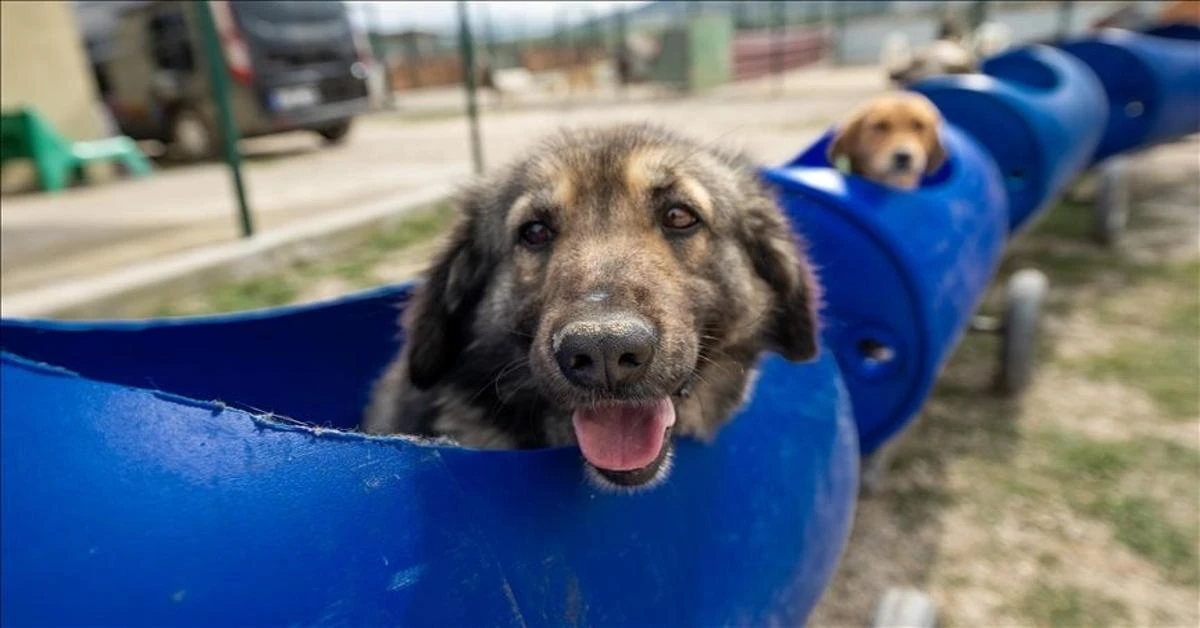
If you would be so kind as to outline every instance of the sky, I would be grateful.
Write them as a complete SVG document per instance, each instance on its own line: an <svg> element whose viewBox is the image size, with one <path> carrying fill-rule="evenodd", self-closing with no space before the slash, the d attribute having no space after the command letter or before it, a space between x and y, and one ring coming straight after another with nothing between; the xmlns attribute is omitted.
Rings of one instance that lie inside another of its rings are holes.
<svg viewBox="0 0 1200 628"><path fill-rule="evenodd" d="M626 11L646 1L566 1L562 2L538 1L502 1L468 1L473 20L477 23L485 11L490 15L496 35L502 37L516 33L527 35L542 34L552 29L561 14L570 24L578 23L587 17L598 17L622 8ZM450 33L456 30L456 1L377 1L347 0L353 20L360 24L366 17L366 11L375 10L381 30L388 31L417 28Z"/></svg>

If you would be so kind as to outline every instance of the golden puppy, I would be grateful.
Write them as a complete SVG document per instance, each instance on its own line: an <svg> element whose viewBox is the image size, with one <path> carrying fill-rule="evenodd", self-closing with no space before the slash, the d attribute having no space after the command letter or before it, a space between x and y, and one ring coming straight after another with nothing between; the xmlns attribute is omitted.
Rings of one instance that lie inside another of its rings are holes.
<svg viewBox="0 0 1200 628"><path fill-rule="evenodd" d="M922 175L934 172L944 162L946 155L937 132L942 117L933 103L923 96L910 92L896 92L876 98L861 108L839 129L830 145L828 156L830 163L837 165L840 160L847 160L851 172L883 184L907 190L917 189Z"/></svg>

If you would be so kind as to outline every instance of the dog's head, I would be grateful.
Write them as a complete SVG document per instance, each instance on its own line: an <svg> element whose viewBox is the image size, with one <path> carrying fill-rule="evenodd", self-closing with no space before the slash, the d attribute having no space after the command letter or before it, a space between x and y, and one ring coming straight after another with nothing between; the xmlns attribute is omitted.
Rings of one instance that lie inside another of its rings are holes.
<svg viewBox="0 0 1200 628"><path fill-rule="evenodd" d="M878 182L906 189L916 189L923 174L931 173L941 166L946 156L937 131L942 118L933 103L922 95L910 92L897 92L876 98L857 111L837 132L829 148L829 159L832 164L844 158L849 160L852 171Z"/></svg>
<svg viewBox="0 0 1200 628"><path fill-rule="evenodd" d="M762 349L772 349L795 361L815 355L814 284L788 223L746 160L723 154L649 126L622 126L564 134L545 142L526 159L467 190L461 202L466 216L409 309L409 375L417 387L431 388L465 362L486 354L527 372L533 388L567 425L547 428L572 431L587 461L616 484L639 485L660 476L681 397L724 373L705 375L706 369L732 355L746 355L749 363Z"/></svg>

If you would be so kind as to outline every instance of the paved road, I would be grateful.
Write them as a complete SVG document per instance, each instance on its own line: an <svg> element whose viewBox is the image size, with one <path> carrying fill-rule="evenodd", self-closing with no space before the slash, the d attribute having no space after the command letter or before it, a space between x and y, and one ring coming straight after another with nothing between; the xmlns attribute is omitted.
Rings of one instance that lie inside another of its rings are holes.
<svg viewBox="0 0 1200 628"><path fill-rule="evenodd" d="M175 252L237 237L234 204L227 172L220 163L163 170L153 178L70 190L58 196L28 195L5 198L0 218L0 285L3 295L43 287L61 279L85 277ZM469 176L470 158L466 126L460 116L415 120L390 113L361 118L345 146L323 149L316 138L301 133L244 142L248 158L246 178L256 218L264 230ZM787 158L864 97L884 87L882 73L869 67L852 70L809 69L786 76L783 96L774 97L772 80L723 87L701 98L676 98L594 106L556 107L488 114L481 127L488 164L507 160L541 136L560 126L643 120L659 121L705 140L741 148L767 163Z"/></svg>

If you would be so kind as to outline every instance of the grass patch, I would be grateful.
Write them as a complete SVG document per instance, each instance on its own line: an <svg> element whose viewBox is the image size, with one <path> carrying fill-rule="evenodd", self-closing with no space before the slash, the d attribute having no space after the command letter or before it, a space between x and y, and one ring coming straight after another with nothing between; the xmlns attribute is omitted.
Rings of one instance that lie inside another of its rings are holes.
<svg viewBox="0 0 1200 628"><path fill-rule="evenodd" d="M915 485L894 490L891 494L889 499L893 514L902 522L902 527L908 530L916 529L924 525L940 511L953 504L955 500L952 494L942 486L933 486Z"/></svg>
<svg viewBox="0 0 1200 628"><path fill-rule="evenodd" d="M1087 509L1090 515L1103 519L1112 525L1116 539L1132 551L1156 565L1171 582L1192 586L1200 583L1200 558L1196 550L1197 533L1189 533L1170 523L1159 504L1143 496L1126 496L1115 499L1102 498L1093 502Z"/></svg>
<svg viewBox="0 0 1200 628"><path fill-rule="evenodd" d="M449 202L438 205L431 209L412 214L396 227L375 232L362 246L356 248L346 257L338 261L334 266L333 272L342 278L359 286L378 283L372 274L372 269L384 260L387 256L433 238L442 233L453 223L456 214Z"/></svg>
<svg viewBox="0 0 1200 628"><path fill-rule="evenodd" d="M1092 209L1088 204L1070 201L1063 201L1046 211L1033 228L1038 235L1058 237L1075 241L1084 241L1091 237L1093 224Z"/></svg>
<svg viewBox="0 0 1200 628"><path fill-rule="evenodd" d="M1197 387L1200 380L1200 356L1195 338L1159 337L1152 341L1122 341L1112 352L1089 359L1082 365L1085 375L1095 379L1111 379L1139 389L1147 393L1162 411L1172 418L1193 420L1200 415L1200 392Z"/></svg>
<svg viewBox="0 0 1200 628"><path fill-rule="evenodd" d="M1123 443L1102 442L1089 439L1077 439L1073 441L1062 442L1057 446L1058 464L1065 473L1076 479L1111 483L1119 481L1134 462L1129 446Z"/></svg>
<svg viewBox="0 0 1200 628"><path fill-rule="evenodd" d="M1192 483L1200 483L1200 451L1188 446L1171 441L1154 438L1138 441L1136 451L1138 455L1152 462L1158 470L1178 473L1184 472Z"/></svg>
<svg viewBox="0 0 1200 628"><path fill-rule="evenodd" d="M442 202L430 209L411 214L397 227L376 232L367 243L367 247L379 251L389 252L425 241L442 233L453 223L456 213L450 202Z"/></svg>
<svg viewBox="0 0 1200 628"><path fill-rule="evenodd" d="M1127 624L1130 620L1130 613L1123 603L1096 592L1072 586L1057 586L1039 580L1029 588L1020 601L1020 612L1033 623L1040 626L1084 626L1095 627Z"/></svg>
<svg viewBox="0 0 1200 628"><path fill-rule="evenodd" d="M1055 287L1072 287L1092 282L1102 276L1116 277L1122 285L1152 279L1168 280L1173 283L1188 282L1193 288L1193 295L1200 290L1200 263L1193 260L1184 263L1136 261L1125 254L1122 249L1108 249L1093 244L1090 239L1091 227L1091 209L1086 205L1065 201L1047 211L1029 232L1017 238L1002 265L998 276L1006 276L1018 268L1030 266L1044 270Z"/></svg>
<svg viewBox="0 0 1200 628"><path fill-rule="evenodd" d="M395 225L372 234L366 241L333 259L319 262L299 262L280 272L265 276L218 286L196 299L186 299L177 304L171 304L159 309L154 315L159 317L230 312L276 307L294 302L301 294L304 287L324 277L336 276L358 287L364 287L379 283L372 270L388 256L437 236L446 230L454 221L456 214L450 202L441 202L429 208L416 211L405 217Z"/></svg>
<svg viewBox="0 0 1200 628"><path fill-rule="evenodd" d="M1200 478L1200 453L1183 445L1155 438L1145 438L1124 442L1104 442L1056 431L1038 434L1032 438L1033 446L1045 451L1051 459L1047 477L1064 487L1072 487L1065 494L1068 505L1079 513L1109 525L1117 541L1158 568L1170 582L1189 585L1200 584L1200 556L1196 547L1200 529L1191 524L1187 529L1173 524L1161 504L1139 493L1137 487L1122 482L1136 472L1156 478L1182 474L1187 484L1192 485Z"/></svg>
<svg viewBox="0 0 1200 628"><path fill-rule="evenodd" d="M1119 341L1111 351L1089 358L1078 365L1086 376L1096 379L1117 381L1145 392L1168 417L1193 420L1200 416L1200 264L1191 262L1184 264L1145 265L1139 269L1141 282L1154 281L1170 285L1170 294L1176 298L1164 311L1139 312L1128 303L1119 303L1120 293L1102 301L1095 310L1104 323L1135 324L1139 322L1119 319L1138 317L1142 326L1153 328L1153 333ZM1124 310L1134 310L1121 315L1116 312Z"/></svg>
<svg viewBox="0 0 1200 628"><path fill-rule="evenodd" d="M284 305L294 300L300 290L295 283L285 278L265 277L223 286L214 291L208 299L214 312L223 312L256 309Z"/></svg>

